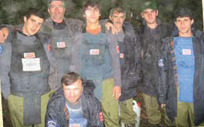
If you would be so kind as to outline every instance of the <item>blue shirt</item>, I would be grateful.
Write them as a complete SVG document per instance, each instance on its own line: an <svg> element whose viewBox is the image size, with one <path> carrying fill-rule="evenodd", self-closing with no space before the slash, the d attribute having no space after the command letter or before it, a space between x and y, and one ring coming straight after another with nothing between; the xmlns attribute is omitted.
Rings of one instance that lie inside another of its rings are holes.
<svg viewBox="0 0 204 127"><path fill-rule="evenodd" d="M194 71L195 61L194 56L195 58L194 54L192 37L185 38L183 37L175 37L174 40L174 48L176 59L176 63L178 76L179 90L179 101L184 102L192 103L193 101L193 89Z"/></svg>

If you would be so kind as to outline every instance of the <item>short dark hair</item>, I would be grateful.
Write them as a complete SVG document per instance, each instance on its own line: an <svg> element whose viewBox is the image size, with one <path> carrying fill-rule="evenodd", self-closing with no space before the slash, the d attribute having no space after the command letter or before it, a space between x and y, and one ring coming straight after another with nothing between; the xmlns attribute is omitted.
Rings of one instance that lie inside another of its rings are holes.
<svg viewBox="0 0 204 127"><path fill-rule="evenodd" d="M100 3L98 0L88 0L85 4L83 8L83 14L84 14L86 10L89 6L92 7L96 7L100 10L98 11L101 12L101 8Z"/></svg>
<svg viewBox="0 0 204 127"><path fill-rule="evenodd" d="M68 72L70 73L66 73L66 74L62 76L61 81L61 85L65 84L63 85L67 86L70 85L77 81L78 80L82 80L79 74L78 74L74 72Z"/></svg>
<svg viewBox="0 0 204 127"><path fill-rule="evenodd" d="M45 19L45 13L39 9L33 8L29 8L27 12L25 14L26 17L29 18L30 18L31 15L34 15L43 19Z"/></svg>
<svg viewBox="0 0 204 127"><path fill-rule="evenodd" d="M50 5L52 1L61 1L63 3L64 9L65 7L65 1L63 0L48 0L48 8L50 8Z"/></svg>
<svg viewBox="0 0 204 127"><path fill-rule="evenodd" d="M110 16L112 17L114 13L123 13L124 15L125 16L126 16L126 12L123 8L119 7L115 7L117 8L112 8L110 12Z"/></svg>
<svg viewBox="0 0 204 127"><path fill-rule="evenodd" d="M190 19L194 19L193 15L191 11L192 10L190 10L186 8L181 8L179 9L175 12L174 17L175 21L178 17L189 17Z"/></svg>

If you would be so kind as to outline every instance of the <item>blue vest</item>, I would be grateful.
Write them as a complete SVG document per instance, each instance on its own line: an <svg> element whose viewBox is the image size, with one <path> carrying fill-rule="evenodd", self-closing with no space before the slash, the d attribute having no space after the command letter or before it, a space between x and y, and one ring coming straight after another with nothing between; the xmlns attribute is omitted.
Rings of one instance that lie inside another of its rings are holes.
<svg viewBox="0 0 204 127"><path fill-rule="evenodd" d="M179 37L175 37L174 40L174 47L176 59L177 71L178 75L179 91L179 101L183 102L187 102L189 103L193 102L193 90L194 74L195 58L194 54L192 37L187 38Z"/></svg>
<svg viewBox="0 0 204 127"><path fill-rule="evenodd" d="M80 64L80 70L81 76L87 79L93 80L93 81L95 84L96 88L94 89L94 93L96 97L100 100L101 100L102 94L102 80L107 78L111 77L112 74L111 69L110 56L107 39L106 33L100 33L96 35L93 35L87 32L85 33L83 33L83 37L81 47L79 52Z"/></svg>

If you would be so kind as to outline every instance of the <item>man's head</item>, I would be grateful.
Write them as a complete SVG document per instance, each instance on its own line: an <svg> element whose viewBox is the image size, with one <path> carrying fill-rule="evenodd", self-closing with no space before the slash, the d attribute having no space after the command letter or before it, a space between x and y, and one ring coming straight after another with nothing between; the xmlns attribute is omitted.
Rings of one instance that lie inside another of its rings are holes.
<svg viewBox="0 0 204 127"><path fill-rule="evenodd" d="M77 103L81 96L83 91L82 79L81 78L77 73L71 72L66 74L62 77L61 82L63 88L64 94L64 95L67 101L71 103Z"/></svg>
<svg viewBox="0 0 204 127"><path fill-rule="evenodd" d="M177 11L176 12L174 16L175 16L175 24L177 27L179 31L179 36L191 36L192 34L191 27L194 22L193 14L192 13L189 9L185 8L182 8Z"/></svg>
<svg viewBox="0 0 204 127"><path fill-rule="evenodd" d="M147 1L145 2L141 5L141 9L140 10L142 18L146 21L147 25L152 24L157 24L156 21L156 17L158 16L158 12L156 3L153 1Z"/></svg>
<svg viewBox="0 0 204 127"><path fill-rule="evenodd" d="M63 21L66 8L65 10L65 4L64 0L49 0L48 3L48 11L51 17L51 18L54 22L61 23Z"/></svg>
<svg viewBox="0 0 204 127"><path fill-rule="evenodd" d="M122 8L118 7L116 8L111 9L110 13L109 18L117 28L119 30L121 30L124 22L126 18L126 13Z"/></svg>
<svg viewBox="0 0 204 127"><path fill-rule="evenodd" d="M24 27L23 25L22 31L25 35L29 36L34 35L38 32L42 25L44 21L44 13L42 12L38 9L31 8L30 10L29 8L29 13L28 11L24 17Z"/></svg>
<svg viewBox="0 0 204 127"><path fill-rule="evenodd" d="M101 8L99 2L98 2L95 0L91 0L85 3L87 4L84 5L83 12L83 16L86 20L87 24L90 23L94 23L99 22L99 18L101 14L100 11L101 13Z"/></svg>

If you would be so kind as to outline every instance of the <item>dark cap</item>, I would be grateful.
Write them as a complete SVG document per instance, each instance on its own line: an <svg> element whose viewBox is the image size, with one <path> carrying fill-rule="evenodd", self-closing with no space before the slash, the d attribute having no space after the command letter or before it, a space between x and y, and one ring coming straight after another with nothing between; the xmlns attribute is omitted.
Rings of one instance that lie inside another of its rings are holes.
<svg viewBox="0 0 204 127"><path fill-rule="evenodd" d="M175 18L182 17L190 17L188 18L193 19L194 18L192 13L191 10L190 10L186 8L181 8L177 10L174 14L175 21L177 19Z"/></svg>
<svg viewBox="0 0 204 127"><path fill-rule="evenodd" d="M143 3L142 4L140 10L140 12L142 12L147 9L157 10L157 6L156 2L152 0L153 1L146 1Z"/></svg>

